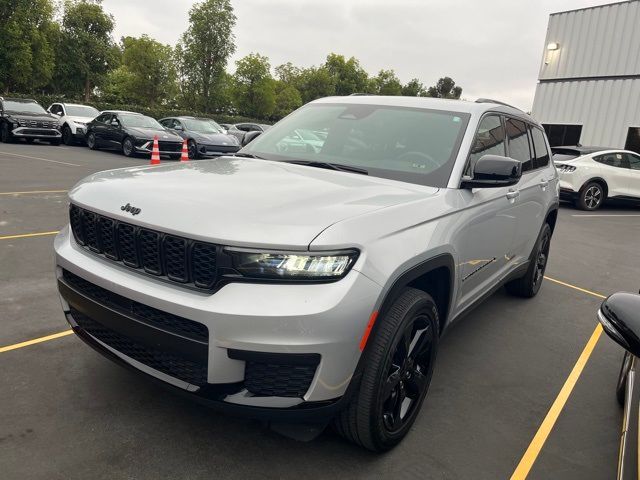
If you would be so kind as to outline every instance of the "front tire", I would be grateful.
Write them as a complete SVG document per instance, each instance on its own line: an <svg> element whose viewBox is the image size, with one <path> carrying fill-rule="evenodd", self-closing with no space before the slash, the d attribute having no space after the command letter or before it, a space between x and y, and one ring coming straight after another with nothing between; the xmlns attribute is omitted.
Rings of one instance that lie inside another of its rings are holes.
<svg viewBox="0 0 640 480"><path fill-rule="evenodd" d="M603 203L606 197L605 191L603 185L598 182L590 182L583 187L579 193L579 196L575 205L580 209L590 211L597 210Z"/></svg>
<svg viewBox="0 0 640 480"><path fill-rule="evenodd" d="M534 251L527 272L521 277L511 281L505 285L508 292L513 295L525 298L532 298L537 294L543 281L550 249L550 243L552 234L550 225L546 222L541 231L534 247Z"/></svg>
<svg viewBox="0 0 640 480"><path fill-rule="evenodd" d="M12 143L13 139L13 137L10 130L9 129L9 125L6 123L2 123L2 125L0 131L0 138L3 144L4 143Z"/></svg>
<svg viewBox="0 0 640 480"><path fill-rule="evenodd" d="M189 140L187 146L188 144L188 158L192 160L197 159L198 157L198 150L197 143L193 140Z"/></svg>
<svg viewBox="0 0 640 480"><path fill-rule="evenodd" d="M69 146L73 145L74 141L73 134L69 126L65 124L62 130L62 140L65 145Z"/></svg>
<svg viewBox="0 0 640 480"><path fill-rule="evenodd" d="M423 291L406 287L382 318L378 319L376 327L362 359L364 366L358 385L347 406L334 421L335 430L347 439L372 451L381 452L393 448L405 437L416 419L428 390L436 357L439 334L439 319L437 307L432 297Z"/></svg>
<svg viewBox="0 0 640 480"><path fill-rule="evenodd" d="M127 157L131 157L135 155L135 146L133 141L131 137L127 137L123 140L122 145L122 150L123 154Z"/></svg>
<svg viewBox="0 0 640 480"><path fill-rule="evenodd" d="M98 150L97 141L94 133L90 131L87 135L87 139L86 140L88 148L92 150Z"/></svg>

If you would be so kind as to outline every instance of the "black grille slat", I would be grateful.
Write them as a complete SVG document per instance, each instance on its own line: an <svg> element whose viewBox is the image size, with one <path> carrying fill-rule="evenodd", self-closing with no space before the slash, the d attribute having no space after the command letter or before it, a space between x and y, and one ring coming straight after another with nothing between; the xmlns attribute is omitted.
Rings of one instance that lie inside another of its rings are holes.
<svg viewBox="0 0 640 480"><path fill-rule="evenodd" d="M211 289L214 287L217 276L216 271L216 249L215 245L207 244L198 242L194 244L192 252L193 264L193 272L194 284L198 287L207 289Z"/></svg>
<svg viewBox="0 0 640 480"><path fill-rule="evenodd" d="M154 369L194 385L202 386L207 384L207 363L198 363L175 354L145 345L140 344L132 339L112 330L93 320L71 307L71 315L81 329L110 347L125 355Z"/></svg>
<svg viewBox="0 0 640 480"><path fill-rule="evenodd" d="M208 330L206 326L197 322L165 312L126 298L92 283L66 270L63 270L63 278L67 284L78 292L99 303L112 309L131 316L135 319L154 327L201 342L208 343Z"/></svg>
<svg viewBox="0 0 640 480"><path fill-rule="evenodd" d="M151 230L142 229L139 236L140 248L140 255L143 269L149 273L156 275L162 275L161 249L160 246L161 238L160 234Z"/></svg>
<svg viewBox="0 0 640 480"><path fill-rule="evenodd" d="M220 250L217 245L205 242L199 242L122 222L79 207L75 205L70 205L70 225L77 243L92 251L109 259L154 276L160 277L201 290L213 291L217 287L218 278L217 261Z"/></svg>
<svg viewBox="0 0 640 480"><path fill-rule="evenodd" d="M187 283L189 279L187 261L187 247L188 247L186 239L173 236L165 236L164 241L164 260L167 277L171 280L182 283Z"/></svg>
<svg viewBox="0 0 640 480"><path fill-rule="evenodd" d="M117 242L119 255L125 265L135 268L140 267L138 258L136 240L136 227L123 223L119 223L117 227Z"/></svg>

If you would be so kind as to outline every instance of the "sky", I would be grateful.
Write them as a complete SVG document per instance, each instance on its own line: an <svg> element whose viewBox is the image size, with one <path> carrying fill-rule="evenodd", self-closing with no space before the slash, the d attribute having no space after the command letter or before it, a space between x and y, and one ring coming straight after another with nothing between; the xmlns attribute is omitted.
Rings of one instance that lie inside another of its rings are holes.
<svg viewBox="0 0 640 480"><path fill-rule="evenodd" d="M372 76L382 69L393 69L403 82L417 77L427 86L433 85L441 77L450 75L463 89L463 98L471 100L481 97L499 99L527 111L531 109L544 46L549 13L609 3L605 0L360 0L231 0L237 17L235 32L237 50L228 67L233 72L236 60L254 51L268 57L273 67L289 61L298 66L306 67L323 63L328 53L335 52L349 57L354 55ZM113 37L148 35L163 43L174 45L188 26L188 10L196 0L103 0L103 8L114 16L116 24Z"/></svg>

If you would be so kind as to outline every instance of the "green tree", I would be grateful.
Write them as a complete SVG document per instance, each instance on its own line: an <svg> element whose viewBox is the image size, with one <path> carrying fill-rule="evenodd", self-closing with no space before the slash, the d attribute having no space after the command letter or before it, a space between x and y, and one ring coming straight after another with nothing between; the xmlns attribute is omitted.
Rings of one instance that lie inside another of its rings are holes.
<svg viewBox="0 0 640 480"><path fill-rule="evenodd" d="M369 83L369 92L378 95L382 95L397 96L402 94L402 84L393 70L381 70L376 77L372 78Z"/></svg>
<svg viewBox="0 0 640 480"><path fill-rule="evenodd" d="M449 77L444 77L439 79L436 85L428 88L425 96L438 98L459 99L462 93L462 88L456 85L454 80Z"/></svg>
<svg viewBox="0 0 640 480"><path fill-rule="evenodd" d="M279 81L276 86L276 98L275 109L273 115L274 119L281 119L302 105L302 98L299 91L292 85Z"/></svg>
<svg viewBox="0 0 640 480"><path fill-rule="evenodd" d="M161 104L171 102L177 94L177 76L176 69L173 63L173 50L170 46L162 44L144 34L140 38L126 37L122 38L122 66L129 74L125 85L130 90L130 94L151 107Z"/></svg>
<svg viewBox="0 0 640 480"><path fill-rule="evenodd" d="M54 8L51 0L0 0L0 88L6 93L15 89L26 91L32 91L47 84L51 78L54 67L54 52L55 36L57 32L56 24L52 21Z"/></svg>
<svg viewBox="0 0 640 480"><path fill-rule="evenodd" d="M327 56L324 67L334 79L335 89L335 94L343 96L355 93L362 93L366 92L368 83L368 74L360 65L358 60L353 57L346 60L344 56L332 53Z"/></svg>
<svg viewBox="0 0 640 480"><path fill-rule="evenodd" d="M275 67L275 71L276 77L279 81L289 85L296 86L299 84L302 71L299 67L295 66L290 62Z"/></svg>
<svg viewBox="0 0 640 480"><path fill-rule="evenodd" d="M242 115L251 116L257 118L268 118L273 114L276 104L276 81L271 77L270 70L270 66L268 58L258 54L252 53L241 59L236 62L236 71L234 77L234 96L235 104Z"/></svg>
<svg viewBox="0 0 640 480"><path fill-rule="evenodd" d="M62 19L61 32L56 57L57 62L55 83L58 89L71 93L83 92L85 101L89 101L94 88L102 84L108 72L118 64L119 50L114 43L111 36L114 26L113 17L104 12L100 0L66 0L64 4L64 13Z"/></svg>
<svg viewBox="0 0 640 480"><path fill-rule="evenodd" d="M228 59L235 51L235 39L233 32L236 20L230 0L206 0L193 5L189 12L189 27L182 37L178 47L181 56L179 68L182 93L189 92L196 96L199 109L209 112L220 109L220 102L216 95L217 89L223 80Z"/></svg>
<svg viewBox="0 0 640 480"><path fill-rule="evenodd" d="M318 98L335 95L336 90L335 79L325 67L311 67L301 71L297 87L302 97L303 103L307 103Z"/></svg>
<svg viewBox="0 0 640 480"><path fill-rule="evenodd" d="M420 96L426 96L426 89L421 81L415 78L402 87L402 96L413 96L415 97Z"/></svg>

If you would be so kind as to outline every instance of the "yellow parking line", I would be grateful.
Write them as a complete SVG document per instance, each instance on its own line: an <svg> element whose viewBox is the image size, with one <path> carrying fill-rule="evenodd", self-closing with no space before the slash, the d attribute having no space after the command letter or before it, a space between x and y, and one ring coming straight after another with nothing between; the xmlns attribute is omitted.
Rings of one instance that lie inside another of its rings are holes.
<svg viewBox="0 0 640 480"><path fill-rule="evenodd" d="M59 338L72 334L74 332L70 329L61 332L46 336L30 340L16 344L10 345L4 347L0 347L0 353L4 353L9 351L18 349L26 347L32 345Z"/></svg>
<svg viewBox="0 0 640 480"><path fill-rule="evenodd" d="M577 382L599 339L603 331L602 326L598 324L592 334L564 384L549 410L511 477L511 480L522 480L526 479L542 449ZM545 276L545 279L563 286L582 292L600 299L606 298L605 296L580 287Z"/></svg>
<svg viewBox="0 0 640 480"><path fill-rule="evenodd" d="M41 190L39 191L29 191L7 192L0 192L0 196L5 195L5 196L10 195L20 195L39 194L60 193L65 193L69 190Z"/></svg>
<svg viewBox="0 0 640 480"><path fill-rule="evenodd" d="M0 236L0 240L5 240L16 239L25 238L36 237L54 235L60 232L58 231L50 231L48 232L43 232L24 234L12 235L4 236Z"/></svg>

